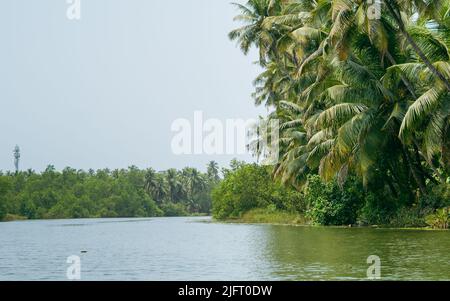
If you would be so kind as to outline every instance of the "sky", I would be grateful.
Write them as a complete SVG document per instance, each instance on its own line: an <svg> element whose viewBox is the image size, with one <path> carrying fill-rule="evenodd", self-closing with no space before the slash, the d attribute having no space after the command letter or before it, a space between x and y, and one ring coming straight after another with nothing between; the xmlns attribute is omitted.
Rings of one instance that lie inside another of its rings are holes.
<svg viewBox="0 0 450 301"><path fill-rule="evenodd" d="M266 113L265 108L256 108L251 98L253 90L252 81L261 70L254 62L257 58L256 51L244 56L234 42L228 40L227 33L240 24L232 21L238 10L225 0L81 0L80 20L71 20L66 16L70 5L64 0L2 0L0 14L0 170L14 170L13 152L16 143L21 149L20 168L40 171L50 164L59 169L69 166L79 169L122 168L135 165L141 168L152 167L159 170L189 166L203 170L208 161L214 160L226 166L233 157L248 161L253 161L251 155L206 155L177 155L172 152L171 142L175 134L171 129L172 122L180 118L193 120L195 111L202 111L205 119L214 118L224 121L230 118L250 119Z"/></svg>

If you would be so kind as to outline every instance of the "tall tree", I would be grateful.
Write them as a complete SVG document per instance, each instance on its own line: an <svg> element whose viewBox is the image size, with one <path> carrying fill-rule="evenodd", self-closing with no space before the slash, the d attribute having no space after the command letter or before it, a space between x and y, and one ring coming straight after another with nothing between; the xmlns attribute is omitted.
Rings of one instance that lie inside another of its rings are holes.
<svg viewBox="0 0 450 301"><path fill-rule="evenodd" d="M358 175L365 184L390 192L393 196L404 195L411 197L417 189L425 195L427 182L437 183L437 178L445 181L448 174L449 148L449 96L446 79L450 78L449 50L449 2L436 0L428 1L388 1L384 6L388 13L382 13L378 19L368 16L369 3L364 1L339 0L309 1L286 1L274 1L278 8L258 22L250 18L236 18L251 24L253 30L271 38L270 48L264 43L263 73L255 81L256 91L254 95L256 104L264 104L275 108L267 118L281 121L279 162L275 166L275 175L296 186L302 186L308 174L319 173L326 181L337 177L343 183L349 174ZM245 46L261 47L254 34L252 40L242 40ZM232 40L240 35L230 34Z"/></svg>
<svg viewBox="0 0 450 301"><path fill-rule="evenodd" d="M214 161L210 161L207 165L207 175L210 180L214 182L218 181L220 180L219 171L219 167L218 163Z"/></svg>

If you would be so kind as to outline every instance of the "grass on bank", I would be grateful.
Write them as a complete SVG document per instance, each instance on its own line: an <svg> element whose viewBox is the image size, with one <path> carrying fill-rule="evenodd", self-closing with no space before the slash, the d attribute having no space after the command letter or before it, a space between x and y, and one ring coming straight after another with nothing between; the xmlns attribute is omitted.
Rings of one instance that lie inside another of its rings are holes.
<svg viewBox="0 0 450 301"><path fill-rule="evenodd" d="M236 218L230 218L225 220L226 222L241 223L246 223L250 224L255 223L273 224L294 225L305 225L309 224L308 219L298 213L294 213L285 211L276 210L272 210L265 208L255 208L243 213L240 217Z"/></svg>
<svg viewBox="0 0 450 301"><path fill-rule="evenodd" d="M6 216L2 219L0 221L1 222L15 221L20 220L27 220L27 217L19 215L11 214L6 214Z"/></svg>
<svg viewBox="0 0 450 301"><path fill-rule="evenodd" d="M398 229L421 230L444 230L448 229L450 208L446 208L446 210L438 210L436 214L423 217L419 217L414 214L406 213L403 211L399 212L389 223L377 225L369 225L355 224L349 226L358 227L366 227L387 228ZM218 219L218 221L232 223L255 224L295 225L302 225L307 226L312 224L311 220L305 216L298 213L279 210L275 210L269 207L270 208L257 208L251 209L243 213L239 217L222 219ZM441 217L445 212L445 217Z"/></svg>
<svg viewBox="0 0 450 301"><path fill-rule="evenodd" d="M281 225L304 226L312 226L311 221L306 217L300 214L284 211L280 211L278 210L274 212L264 208L255 208L243 213L240 217L223 219L216 220L220 222L243 224L264 224ZM403 223L400 218L394 223L375 225L350 225L353 227L358 227L381 228L388 229L411 230L447 230L447 228L439 228L426 225L423 221L420 225L414 224ZM341 228L350 226L324 226L327 227L332 227Z"/></svg>

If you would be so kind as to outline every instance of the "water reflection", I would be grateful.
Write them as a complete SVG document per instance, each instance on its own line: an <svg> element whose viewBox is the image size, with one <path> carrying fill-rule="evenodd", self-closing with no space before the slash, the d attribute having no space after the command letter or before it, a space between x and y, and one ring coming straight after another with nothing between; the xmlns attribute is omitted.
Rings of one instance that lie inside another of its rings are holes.
<svg viewBox="0 0 450 301"><path fill-rule="evenodd" d="M381 258L383 279L429 280L450 280L450 232L346 228L324 228L210 223L207 217L190 218L116 219L81 220L32 221L0 223L0 280L66 280L66 258L71 255L80 255L82 264L82 280L327 280L366 279L367 260L368 255L377 255Z"/></svg>
<svg viewBox="0 0 450 301"><path fill-rule="evenodd" d="M303 280L326 279L330 280L361 279L366 279L366 273L369 266L366 262L369 255L378 255L381 259L381 266L382 280L450 280L450 233L443 231L429 231L353 228L294 227L278 226L267 227L267 260L273 263L273 276L291 280Z"/></svg>

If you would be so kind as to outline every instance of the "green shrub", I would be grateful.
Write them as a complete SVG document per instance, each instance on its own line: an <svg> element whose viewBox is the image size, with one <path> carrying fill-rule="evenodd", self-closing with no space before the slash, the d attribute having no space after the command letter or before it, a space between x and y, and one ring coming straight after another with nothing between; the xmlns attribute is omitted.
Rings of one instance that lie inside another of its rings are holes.
<svg viewBox="0 0 450 301"><path fill-rule="evenodd" d="M360 184L353 180L349 180L342 188L334 181L327 183L321 180L320 176L314 175L316 176L309 176L307 184L304 190L305 199L308 205L307 217L310 218L313 224L324 225L345 225L356 223L358 211L362 203L362 188Z"/></svg>
<svg viewBox="0 0 450 301"><path fill-rule="evenodd" d="M5 218L7 214L6 201L6 193L10 190L11 186L7 179L3 177L0 177L0 221L4 219Z"/></svg>
<svg viewBox="0 0 450 301"><path fill-rule="evenodd" d="M270 167L266 166L260 166L256 164L241 164L234 169L226 172L224 180L220 184L216 186L212 193L213 212L213 216L218 219L239 218L243 213L255 208L273 208L279 210L298 212L304 208L304 202L300 193L291 188L287 188L278 181L272 179Z"/></svg>
<svg viewBox="0 0 450 301"><path fill-rule="evenodd" d="M2 199L0 197L0 221L2 221L5 217L7 213L6 212L6 207Z"/></svg>
<svg viewBox="0 0 450 301"><path fill-rule="evenodd" d="M419 206L422 208L429 208L436 209L445 207L450 206L450 183L442 183L432 187L427 195L423 196L419 199Z"/></svg>
<svg viewBox="0 0 450 301"><path fill-rule="evenodd" d="M164 214L163 210L159 208L155 202L149 197L145 196L142 201L142 203L141 208L139 208L141 217L156 217L163 216Z"/></svg>
<svg viewBox="0 0 450 301"><path fill-rule="evenodd" d="M307 219L301 214L293 212L282 211L277 209L272 205L270 205L266 208L258 208L252 209L242 214L241 218L239 220L240 222L251 223L261 223L284 224L301 224L303 225L308 223Z"/></svg>
<svg viewBox="0 0 450 301"><path fill-rule="evenodd" d="M445 207L447 208L443 208L439 209L433 214L426 216L425 220L427 224L431 227L435 229L447 229L449 228L450 220L450 207Z"/></svg>
<svg viewBox="0 0 450 301"><path fill-rule="evenodd" d="M6 215L3 220L4 221L12 221L25 220L28 218L18 215L10 214L6 214Z"/></svg>
<svg viewBox="0 0 450 301"><path fill-rule="evenodd" d="M183 204L179 203L173 203L169 202L161 205L161 209L166 217L182 216L186 216L189 214L188 213L185 206Z"/></svg>
<svg viewBox="0 0 450 301"><path fill-rule="evenodd" d="M429 213L429 209L421 209L416 206L414 207L406 207L399 209L395 215L391 217L390 222L389 220L389 225L393 227L422 227L426 226L425 217L426 214Z"/></svg>
<svg viewBox="0 0 450 301"><path fill-rule="evenodd" d="M398 209L398 204L390 199L386 197L382 196L378 196L373 193L368 193L364 198L364 204L362 208L359 213L358 222L364 225L373 225L388 224L393 216L394 216Z"/></svg>

